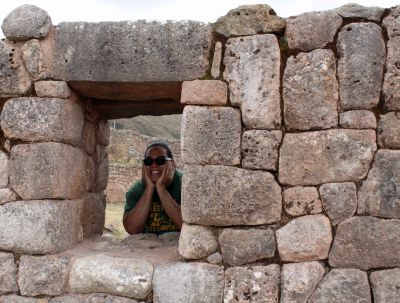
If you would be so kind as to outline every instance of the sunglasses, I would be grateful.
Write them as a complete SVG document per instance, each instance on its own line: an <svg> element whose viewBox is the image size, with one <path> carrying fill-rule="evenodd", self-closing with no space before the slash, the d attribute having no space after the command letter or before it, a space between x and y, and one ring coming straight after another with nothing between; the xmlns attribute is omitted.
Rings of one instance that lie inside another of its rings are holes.
<svg viewBox="0 0 400 303"><path fill-rule="evenodd" d="M143 160L143 164L146 166L151 166L154 162L158 165L163 165L168 161L172 160L171 158L163 157L158 157L155 159L153 159L149 157L148 157Z"/></svg>

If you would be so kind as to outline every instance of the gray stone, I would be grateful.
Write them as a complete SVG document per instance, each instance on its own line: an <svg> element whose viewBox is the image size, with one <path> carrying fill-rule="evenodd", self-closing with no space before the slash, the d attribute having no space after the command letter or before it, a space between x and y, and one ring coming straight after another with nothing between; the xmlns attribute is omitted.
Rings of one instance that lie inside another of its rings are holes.
<svg viewBox="0 0 400 303"><path fill-rule="evenodd" d="M11 40L27 40L31 38L37 38L39 39L47 37L50 31L52 23L50 17L47 12L40 8L36 6L28 4L24 4L16 8L7 15L3 22L1 27L5 36Z"/></svg>
<svg viewBox="0 0 400 303"><path fill-rule="evenodd" d="M44 299L41 299L29 298L16 295L7 295L5 296L0 296L0 303L48 303L48 300Z"/></svg>
<svg viewBox="0 0 400 303"><path fill-rule="evenodd" d="M87 302L87 298L86 296L78 295L66 295L64 296L56 297L52 299L51 299L49 303L89 303Z"/></svg>
<svg viewBox="0 0 400 303"><path fill-rule="evenodd" d="M358 193L358 214L367 214L375 216L390 218L400 218L400 194L399 190L400 186L400 150L379 150L375 155L373 166L368 175L368 178L363 183Z"/></svg>
<svg viewBox="0 0 400 303"><path fill-rule="evenodd" d="M132 297L138 299L144 299L150 294L152 284L153 268L150 264L144 261L131 258L116 258L98 254L99 255L86 256L78 258L73 265L69 275L69 286L71 291L75 293L85 293L102 292L121 296Z"/></svg>
<svg viewBox="0 0 400 303"><path fill-rule="evenodd" d="M0 68L0 98L17 97L26 94L29 90L31 86L31 81L28 73L23 63L22 57L22 53L19 44L15 45L10 42L0 41L0 66L3 68Z"/></svg>
<svg viewBox="0 0 400 303"><path fill-rule="evenodd" d="M276 247L274 230L270 229L238 229L226 228L221 233L218 240L220 245L223 258L225 263L230 266L237 266L272 257L274 256Z"/></svg>
<svg viewBox="0 0 400 303"><path fill-rule="evenodd" d="M173 22L169 21L161 23L156 21L150 22L142 21L106 22L94 23L74 22L62 23L58 25L56 35L53 58L52 78L68 81L146 82L182 81L204 77L210 67L209 60L211 48L212 32L210 25L198 22L190 21Z"/></svg>
<svg viewBox="0 0 400 303"><path fill-rule="evenodd" d="M342 19L338 14L333 11L325 11L323 12L311 12L298 15L294 17L290 17L286 19L286 36L289 48L294 49L298 49L304 51L309 51L314 49L323 48L329 43L333 42L336 33L342 24Z"/></svg>
<svg viewBox="0 0 400 303"><path fill-rule="evenodd" d="M179 240L179 251L180 255L187 259L198 259L206 257L216 252L218 248L218 244L213 232L212 228L207 226L193 225L189 225L184 223L181 230L181 234Z"/></svg>
<svg viewBox="0 0 400 303"><path fill-rule="evenodd" d="M310 262L283 264L281 274L281 303L306 303L325 274L325 270L322 264L316 261L312 261Z"/></svg>
<svg viewBox="0 0 400 303"><path fill-rule="evenodd" d="M380 115L380 119L378 125L377 134L378 132L378 145L383 148L394 149L400 149L400 113L391 112L385 115Z"/></svg>
<svg viewBox="0 0 400 303"><path fill-rule="evenodd" d="M7 188L2 188L4 189L0 189L0 205L3 204L13 201L17 200L17 196L16 193L11 190Z"/></svg>
<svg viewBox="0 0 400 303"><path fill-rule="evenodd" d="M228 107L224 107L186 106L183 113L182 120L182 132L181 136L182 152L182 162L185 164L211 164L234 165L240 164L240 153L241 125L240 112L236 109Z"/></svg>
<svg viewBox="0 0 400 303"><path fill-rule="evenodd" d="M42 256L38 257L32 256L21 256L19 267L18 282L21 294L25 296L30 296L47 295L54 296L63 294L66 290L68 278L68 270L69 258L58 256Z"/></svg>
<svg viewBox="0 0 400 303"><path fill-rule="evenodd" d="M304 215L317 214L322 212L322 206L320 198L317 189L314 187L295 187L291 188L284 189L284 208L287 213L292 216L299 216Z"/></svg>
<svg viewBox="0 0 400 303"><path fill-rule="evenodd" d="M353 216L357 208L357 189L355 184L351 182L345 183L333 183L323 184L319 189L323 206L325 211L329 217L333 226L337 225L343 221Z"/></svg>
<svg viewBox="0 0 400 303"><path fill-rule="evenodd" d="M9 159L7 154L2 151L0 151L0 188L3 188L7 186L8 185L9 177Z"/></svg>
<svg viewBox="0 0 400 303"><path fill-rule="evenodd" d="M214 52L211 70L211 75L213 78L217 78L220 76L220 72L222 56L222 44L219 40L217 43L216 41L214 48Z"/></svg>
<svg viewBox="0 0 400 303"><path fill-rule="evenodd" d="M71 96L71 90L68 85L67 82L61 81L53 81L49 80L47 81L38 81L34 83L34 85L35 91L38 97L59 98L63 98L65 99Z"/></svg>
<svg viewBox="0 0 400 303"><path fill-rule="evenodd" d="M68 249L74 245L80 240L82 231L79 219L79 209L75 201L61 200L40 200L35 201L17 201L0 206L0 250L9 250L18 253L39 254L54 253Z"/></svg>
<svg viewBox="0 0 400 303"><path fill-rule="evenodd" d="M236 38L232 38L227 41L224 60L225 67L224 78L229 83L230 99L232 105L241 107L243 123L247 129L276 129L280 127L281 121L280 96L280 51L276 35L266 34L248 37Z"/></svg>
<svg viewBox="0 0 400 303"><path fill-rule="evenodd" d="M362 180L366 175L376 149L376 145L375 141L376 135L374 130L345 130L337 129L316 132L296 133L292 134L288 133L284 136L282 145L280 150L279 173L279 181L283 184L294 185L316 185L324 183L354 181Z"/></svg>
<svg viewBox="0 0 400 303"><path fill-rule="evenodd" d="M338 36L337 45L337 49L339 54L338 73L340 93L340 100L342 109L348 110L355 109L370 109L378 106L381 90L386 52L381 28L377 24L371 23L352 23L343 27Z"/></svg>
<svg viewBox="0 0 400 303"><path fill-rule="evenodd" d="M106 147L102 145L98 145L97 144L96 149L95 161L97 165L96 178L95 187L95 191L98 192L105 190L107 186L108 182L109 170L109 166L108 153Z"/></svg>
<svg viewBox="0 0 400 303"><path fill-rule="evenodd" d="M345 303L352 303L356 302L363 303L370 303L371 301L370 290L367 273L356 269L332 269L324 278L317 288L308 302L313 303L334 303L338 302Z"/></svg>
<svg viewBox="0 0 400 303"><path fill-rule="evenodd" d="M224 287L224 271L223 267L219 266L202 263L177 263L171 264L157 266L154 272L153 283L153 303L167 303L171 302L178 303L196 302L203 303L207 303L222 302Z"/></svg>
<svg viewBox="0 0 400 303"><path fill-rule="evenodd" d="M208 263L217 265L222 264L223 260L222 255L218 252L215 253L207 257L207 261Z"/></svg>
<svg viewBox="0 0 400 303"><path fill-rule="evenodd" d="M182 84L181 99L181 103L185 104L202 105L213 105L217 106L222 105L222 106L227 104L227 86L225 82L217 80L194 80L192 81L184 81Z"/></svg>
<svg viewBox="0 0 400 303"><path fill-rule="evenodd" d="M364 216L362 217L353 217L343 222L338 226L333 244L329 257L329 264L334 267L356 268L366 270L373 268L400 266L400 256L398 252L400 248L400 220L393 219L391 220L380 219L373 217Z"/></svg>
<svg viewBox="0 0 400 303"><path fill-rule="evenodd" d="M225 272L225 280L224 303L239 302L243 303L247 302L258 303L271 303L278 302L279 294L280 268L278 264L272 264L267 266L237 267L228 268Z"/></svg>
<svg viewBox="0 0 400 303"><path fill-rule="evenodd" d="M278 159L278 150L282 140L282 132L279 130L275 131L259 130L251 130L243 132L242 139L241 148L243 157L242 160L242 168L259 169L276 171L277 167Z"/></svg>
<svg viewBox="0 0 400 303"><path fill-rule="evenodd" d="M46 69L46 65L44 60L44 56L38 39L33 39L24 43L22 50L22 58L23 56L25 66L34 81L36 81L47 77Z"/></svg>
<svg viewBox="0 0 400 303"><path fill-rule="evenodd" d="M373 294L375 303L397 303L400 297L400 267L395 269L391 269L372 272L370 276L370 280L372 285Z"/></svg>
<svg viewBox="0 0 400 303"><path fill-rule="evenodd" d="M96 146L96 130L94 125L92 122L85 120L85 121L82 132L82 141L83 149L87 154L92 155L94 154Z"/></svg>
<svg viewBox="0 0 400 303"><path fill-rule="evenodd" d="M350 3L342 6L334 10L336 12L341 16L344 18L349 18L351 19L356 18L368 20L378 22L380 22L385 10L384 8L376 7L367 7L354 3Z"/></svg>
<svg viewBox="0 0 400 303"><path fill-rule="evenodd" d="M238 225L254 225L267 224L278 222L281 217L282 202L281 189L275 180L272 174L267 172L246 170L238 168L222 166L213 166L185 165L182 187L182 215L185 222L194 224L223 226Z"/></svg>
<svg viewBox="0 0 400 303"><path fill-rule="evenodd" d="M12 253L8 253L0 252L0 296L4 294L10 293L14 293L18 292L18 286L16 277L17 275L17 267L14 261L14 257Z"/></svg>
<svg viewBox="0 0 400 303"><path fill-rule="evenodd" d="M121 297L114 296L106 294L90 294L85 302L86 303L145 303L141 301L140 302L133 299L132 299ZM59 303L63 303L65 302L61 302Z"/></svg>
<svg viewBox="0 0 400 303"><path fill-rule="evenodd" d="M83 152L79 149L62 143L49 142L47 143L23 144L13 146L11 150L10 161L10 185L22 199L26 200L35 199L71 199L79 197L85 189L85 177Z"/></svg>
<svg viewBox="0 0 400 303"><path fill-rule="evenodd" d="M85 193L82 198L77 202L80 203L81 210L80 213L80 220L83 230L83 236L87 237L98 234L102 234L105 224L105 213L106 205L105 196L100 193Z"/></svg>
<svg viewBox="0 0 400 303"><path fill-rule="evenodd" d="M92 156L85 155L85 181L85 190L89 192L93 192L95 190L96 176L96 167L95 162Z"/></svg>
<svg viewBox="0 0 400 303"><path fill-rule="evenodd" d="M292 56L288 59L284 73L283 80L284 119L287 130L299 130L322 129L332 128L337 126L338 120L337 108L338 104L338 84L336 78L336 60L334 54L331 50L316 50L309 53L301 53L296 56Z"/></svg>
<svg viewBox="0 0 400 303"><path fill-rule="evenodd" d="M323 215L309 215L294 219L287 224L276 231L277 243L279 254L282 261L291 261L296 262L317 260L321 260L327 258L332 240L332 232L329 219Z"/></svg>
<svg viewBox="0 0 400 303"><path fill-rule="evenodd" d="M96 133L97 139L97 143L104 146L108 146L110 142L110 125L108 121L103 119L99 121L98 120L98 125Z"/></svg>
<svg viewBox="0 0 400 303"><path fill-rule="evenodd" d="M259 4L255 5L243 5L229 11L225 16L221 17L214 23L213 27L215 32L226 37L245 36L249 36L268 33L280 33L285 27L285 22L283 18L278 17L274 11L269 5L263 4Z"/></svg>
<svg viewBox="0 0 400 303"><path fill-rule="evenodd" d="M352 111L347 111L342 113L341 112L339 117L340 121L340 125L342 128L359 129L376 129L377 125L376 117L375 116L373 112L366 110L354 110Z"/></svg>
<svg viewBox="0 0 400 303"><path fill-rule="evenodd" d="M7 138L21 140L30 142L41 141L54 141L79 145L81 144L81 136L84 120L82 107L78 104L69 100L53 98L22 97L24 98L16 98L8 100L5 104L1 116L1 126L4 133Z"/></svg>

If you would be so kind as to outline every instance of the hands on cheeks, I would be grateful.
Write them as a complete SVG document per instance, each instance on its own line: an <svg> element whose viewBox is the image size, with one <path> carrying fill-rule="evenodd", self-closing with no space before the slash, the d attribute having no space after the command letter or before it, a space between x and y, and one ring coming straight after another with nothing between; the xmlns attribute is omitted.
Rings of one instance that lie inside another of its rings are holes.
<svg viewBox="0 0 400 303"><path fill-rule="evenodd" d="M155 186L155 185L151 179L149 175L145 166L143 164L142 167L142 180L144 181L146 189L147 187L151 187L154 188Z"/></svg>
<svg viewBox="0 0 400 303"><path fill-rule="evenodd" d="M165 188L172 183L175 172L175 166L174 166L172 161L167 161L163 168L162 173L160 177L156 182L156 187L160 187Z"/></svg>

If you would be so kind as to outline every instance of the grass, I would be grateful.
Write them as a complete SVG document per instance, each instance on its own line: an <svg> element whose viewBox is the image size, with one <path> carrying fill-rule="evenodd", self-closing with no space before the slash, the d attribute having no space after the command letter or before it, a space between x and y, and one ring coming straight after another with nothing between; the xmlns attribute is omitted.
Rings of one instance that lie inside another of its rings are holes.
<svg viewBox="0 0 400 303"><path fill-rule="evenodd" d="M117 203L113 204L107 204L106 207L105 228L110 229L115 237L120 239L126 237L124 236L128 235L124 229L122 222L123 213L124 207L124 203Z"/></svg>

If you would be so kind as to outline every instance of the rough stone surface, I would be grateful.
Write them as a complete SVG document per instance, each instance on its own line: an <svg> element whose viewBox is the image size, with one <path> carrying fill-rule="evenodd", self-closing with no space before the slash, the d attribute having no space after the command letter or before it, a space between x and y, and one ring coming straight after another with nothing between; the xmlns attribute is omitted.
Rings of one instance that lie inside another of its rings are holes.
<svg viewBox="0 0 400 303"><path fill-rule="evenodd" d="M274 11L269 5L263 4L259 4L257 5L243 5L231 10L224 16L219 18L213 25L215 32L226 37L245 36L249 36L268 33L278 33L284 30L285 24L284 19L278 17Z"/></svg>
<svg viewBox="0 0 400 303"><path fill-rule="evenodd" d="M270 170L274 171L277 169L278 157L278 150L282 140L282 132L279 130L275 131L259 130L250 130L244 132L242 136L241 150L243 155L242 162L242 168L257 169Z"/></svg>
<svg viewBox="0 0 400 303"><path fill-rule="evenodd" d="M42 50L40 46L39 40L33 39L28 41L23 45L22 50L22 58L23 56L25 66L34 81L36 81L44 78L47 76L46 71L46 66Z"/></svg>
<svg viewBox="0 0 400 303"><path fill-rule="evenodd" d="M357 18L364 19L372 21L380 22L385 10L384 8L376 7L367 7L354 3L350 3L345 5L344 5L334 10L338 13L338 14L344 18Z"/></svg>
<svg viewBox="0 0 400 303"><path fill-rule="evenodd" d="M357 189L355 184L351 182L347 182L345 183L331 183L323 184L319 189L323 206L325 211L329 217L333 226L337 225L343 221L353 216L357 208Z"/></svg>
<svg viewBox="0 0 400 303"><path fill-rule="evenodd" d="M306 303L325 274L325 270L322 264L316 261L312 261L310 262L283 264L281 275L281 303Z"/></svg>
<svg viewBox="0 0 400 303"><path fill-rule="evenodd" d="M67 257L53 256L42 256L38 257L32 256L21 256L19 267L18 282L21 294L27 296L49 295L54 296L63 294L66 290L68 278L68 266L69 260Z"/></svg>
<svg viewBox="0 0 400 303"><path fill-rule="evenodd" d="M211 164L234 165L240 164L240 153L241 125L240 112L236 109L225 107L212 107L186 106L183 113L181 141L182 147L182 162L185 164Z"/></svg>
<svg viewBox="0 0 400 303"><path fill-rule="evenodd" d="M264 259L274 257L276 247L274 230L270 229L236 229L226 228L221 233L218 240L220 245L223 258L225 263L230 266L236 266Z"/></svg>
<svg viewBox="0 0 400 303"><path fill-rule="evenodd" d="M334 54L331 50L316 50L309 53L301 53L296 56L292 56L288 59L284 73L283 80L284 119L287 130L298 130L325 129L337 126L338 120L337 108L338 98L338 84L336 78L336 60Z"/></svg>
<svg viewBox="0 0 400 303"><path fill-rule="evenodd" d="M85 177L86 175L85 182L85 190L89 192L93 192L95 190L96 176L96 166L93 157L89 156L85 155L87 156L84 156L85 166Z"/></svg>
<svg viewBox="0 0 400 303"><path fill-rule="evenodd" d="M9 159L7 154L2 151L0 151L0 188L3 188L7 186L8 185L9 177Z"/></svg>
<svg viewBox="0 0 400 303"><path fill-rule="evenodd" d="M370 290L367 273L356 269L332 269L324 278L317 288L308 302L313 303L332 303L336 302L347 303L352 303L356 302L363 303L370 303L371 299Z"/></svg>
<svg viewBox="0 0 400 303"><path fill-rule="evenodd" d="M49 303L143 303L145 302L135 300L130 298L115 296L107 294L102 294L98 293L100 294L78 295L67 295L51 299Z"/></svg>
<svg viewBox="0 0 400 303"><path fill-rule="evenodd" d="M214 50L213 60L211 70L211 75L213 78L217 78L220 76L220 72L222 56L222 43L219 41L215 43Z"/></svg>
<svg viewBox="0 0 400 303"><path fill-rule="evenodd" d="M384 20L383 23L384 26L387 30L389 38L387 46L386 71L383 86L384 97L385 97L384 105L387 109L392 110L400 110L400 77L398 59L400 55L400 6L396 6Z"/></svg>
<svg viewBox="0 0 400 303"><path fill-rule="evenodd" d="M339 118L340 122L340 126L343 128L358 129L376 129L377 125L376 117L375 116L373 112L366 110L355 110L351 111L347 111L340 114Z"/></svg>
<svg viewBox="0 0 400 303"><path fill-rule="evenodd" d="M334 267L359 268L357 269L367 270L371 268L392 267L400 265L400 256L398 252L400 248L400 220L393 219L389 220L380 219L373 217L364 216L362 217L353 217L343 222L338 226L332 248L329 257L329 264Z"/></svg>
<svg viewBox="0 0 400 303"><path fill-rule="evenodd" d="M336 33L342 23L342 18L336 13L332 11L327 11L323 12L311 12L298 15L294 17L290 17L286 19L286 36L289 48L294 49L298 49L304 51L308 51L324 47L329 43L333 42Z"/></svg>
<svg viewBox="0 0 400 303"><path fill-rule="evenodd" d="M68 143L75 145L81 145L81 136L84 120L82 107L78 104L69 100L53 98L22 97L24 98L16 98L8 100L5 104L1 116L1 126L4 133L7 138L21 140L30 142L39 141L54 141Z"/></svg>
<svg viewBox="0 0 400 303"><path fill-rule="evenodd" d="M232 38L227 41L224 60L225 67L224 78L229 83L230 99L232 105L241 107L243 123L247 129L275 129L280 127L281 121L280 98L280 81L279 77L280 73L280 51L277 39L274 35L266 34L248 37L238 38Z"/></svg>
<svg viewBox="0 0 400 303"><path fill-rule="evenodd" d="M277 243L279 253L281 260L299 262L304 261L321 260L327 258L332 240L332 233L329 219L323 215L309 215L294 219L284 226L276 231Z"/></svg>
<svg viewBox="0 0 400 303"><path fill-rule="evenodd" d="M225 273L224 303L244 302L263 303L271 303L278 302L279 295L280 267L276 264L272 264L267 266L241 267L236 267L228 268Z"/></svg>
<svg viewBox="0 0 400 303"><path fill-rule="evenodd" d="M35 91L38 97L59 98L63 98L65 99L71 96L71 90L66 82L62 81L54 81L48 80L50 81L39 81L34 83L34 85Z"/></svg>
<svg viewBox="0 0 400 303"><path fill-rule="evenodd" d="M86 120L85 121L82 132L82 141L83 149L87 154L92 155L94 154L96 146L96 129L93 123L90 122Z"/></svg>
<svg viewBox="0 0 400 303"><path fill-rule="evenodd" d="M372 286L374 301L376 303L397 303L400 297L400 267L395 269L391 269L378 271L371 273L370 279Z"/></svg>
<svg viewBox="0 0 400 303"><path fill-rule="evenodd" d="M299 216L304 215L317 214L322 212L322 206L320 198L317 189L314 187L295 187L291 188L284 189L284 208L287 213L292 216Z"/></svg>
<svg viewBox="0 0 400 303"><path fill-rule="evenodd" d="M151 291L153 271L153 267L148 263L141 260L129 258L117 258L104 255L95 255L91 256L87 256L77 259L73 265L69 275L69 286L71 291L75 293L86 293L101 292L140 299L145 299Z"/></svg>
<svg viewBox="0 0 400 303"><path fill-rule="evenodd" d="M17 196L16 193L11 190L7 188L2 188L4 189L0 189L0 205L3 204L13 201L17 200Z"/></svg>
<svg viewBox="0 0 400 303"><path fill-rule="evenodd" d="M181 230L181 234L179 240L179 252L184 258L191 259L197 259L206 257L216 252L218 248L218 243L213 233L212 228L206 226L194 225L189 225L184 223Z"/></svg>
<svg viewBox="0 0 400 303"><path fill-rule="evenodd" d="M79 201L81 209L80 215L80 219L83 230L83 236L86 237L98 234L102 234L105 224L105 211L106 205L105 196L100 193L86 193Z"/></svg>
<svg viewBox="0 0 400 303"><path fill-rule="evenodd" d="M375 156L373 166L368 175L368 178L363 183L358 193L358 208L357 212L360 214L367 214L375 216L390 218L400 218L400 194L399 190L400 186L400 150L378 150Z"/></svg>
<svg viewBox="0 0 400 303"><path fill-rule="evenodd" d="M14 257L12 253L8 253L0 252L0 296L4 294L10 293L14 293L18 291L18 286L16 277L17 273L17 267L14 261Z"/></svg>
<svg viewBox="0 0 400 303"><path fill-rule="evenodd" d="M168 21L163 23L155 21L151 22L137 21L88 23L80 22L71 22L58 24L53 56L52 78L69 81L143 82L182 81L204 77L209 69L209 59L211 47L211 26L200 22L186 21L178 22Z"/></svg>
<svg viewBox="0 0 400 303"><path fill-rule="evenodd" d="M355 181L363 179L366 175L376 149L375 137L376 137L375 131L371 130L344 130L339 129L316 132L299 133L291 134L287 133L284 137L280 151L279 172L279 181L284 184L293 185L316 185L324 183L337 182Z"/></svg>
<svg viewBox="0 0 400 303"><path fill-rule="evenodd" d="M22 53L19 45L15 45L8 42L0 41L0 66L3 66L0 69L0 97L4 98L9 97L15 97L23 95L27 93L31 86L31 81L28 73L23 63L22 57Z"/></svg>
<svg viewBox="0 0 400 303"><path fill-rule="evenodd" d="M153 284L153 303L165 303L172 302L177 303L198 302L207 303L222 302L224 287L224 271L223 267L219 266L202 263L177 263L158 266L154 271Z"/></svg>
<svg viewBox="0 0 400 303"><path fill-rule="evenodd" d="M378 125L378 145L383 148L396 149L400 149L400 113L391 112L385 115L381 115Z"/></svg>
<svg viewBox="0 0 400 303"><path fill-rule="evenodd" d="M4 296L1 296L0 299L0 303L48 303L48 300L44 299L41 299L29 298L16 295L8 295Z"/></svg>
<svg viewBox="0 0 400 303"><path fill-rule="evenodd" d="M218 252L215 253L207 257L207 261L208 263L217 265L222 263L223 261L222 255Z"/></svg>
<svg viewBox="0 0 400 303"><path fill-rule="evenodd" d="M69 248L75 244L80 239L82 231L79 220L79 210L77 204L73 201L45 200L35 201L17 201L0 206L0 250L8 250L19 253L38 254L55 253Z"/></svg>
<svg viewBox="0 0 400 303"><path fill-rule="evenodd" d="M181 103L186 104L209 105L215 105L215 106L227 104L227 86L225 82L216 80L196 80L192 81L187 81L183 82L182 86L181 99Z"/></svg>
<svg viewBox="0 0 400 303"><path fill-rule="evenodd" d="M212 166L186 165L184 169L184 175L182 187L183 198L182 203L182 215L185 222L194 224L223 226L238 225L253 225L268 224L280 221L282 205L281 189L275 180L272 174L267 172L246 170L232 167L220 166Z"/></svg>
<svg viewBox="0 0 400 303"><path fill-rule="evenodd" d="M107 186L108 182L109 170L109 166L108 153L106 147L102 145L97 145L96 148L96 159L97 167L96 176L95 191L99 192L105 190Z"/></svg>
<svg viewBox="0 0 400 303"><path fill-rule="evenodd" d="M104 146L108 146L110 142L110 125L108 121L109 120L100 120L98 122L96 134L97 138L97 143Z"/></svg>
<svg viewBox="0 0 400 303"><path fill-rule="evenodd" d="M37 38L39 39L47 37L50 31L51 27L51 21L50 17L47 12L42 9L38 7L33 5L26 4L18 7L9 13L3 21L2 26L1 26L4 34L8 39L13 40L27 40L31 38Z"/></svg>
<svg viewBox="0 0 400 303"><path fill-rule="evenodd" d="M11 150L10 161L10 184L17 194L25 200L38 199L67 199L79 197L84 190L85 181L84 160L83 153L80 149L61 143L49 142L47 143L23 144L13 146Z"/></svg>
<svg viewBox="0 0 400 303"><path fill-rule="evenodd" d="M381 28L377 24L371 23L352 23L343 27L338 36L337 49L339 54L338 73L339 82L341 107L346 110L357 109L370 109L378 106L381 90L386 52Z"/></svg>

